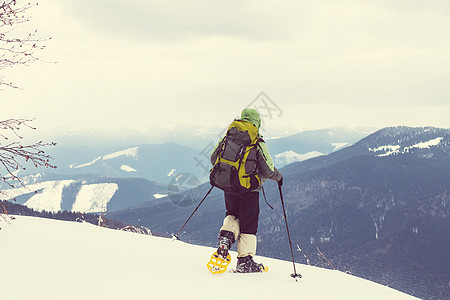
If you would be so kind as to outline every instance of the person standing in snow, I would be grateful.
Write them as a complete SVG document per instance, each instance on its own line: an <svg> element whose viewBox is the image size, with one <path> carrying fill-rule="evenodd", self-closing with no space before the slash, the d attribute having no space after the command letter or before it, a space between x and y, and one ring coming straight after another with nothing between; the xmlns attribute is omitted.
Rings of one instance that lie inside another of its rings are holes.
<svg viewBox="0 0 450 300"><path fill-rule="evenodd" d="M263 272L264 268L263 264L257 263L252 259L256 255L257 239L256 235L257 231L260 208L259 207L259 192L264 181L268 179L277 181L280 187L284 181L282 175L275 166L266 145L259 132L261 124L261 119L259 113L254 109L247 108L242 111L240 120L249 122L257 128L258 132L258 139L256 149L256 172L260 179L259 185L255 188L241 195L237 195L224 192L226 212L226 216L220 229L217 253L227 258L228 251L233 243L237 240L238 262L237 260L236 272L243 273ZM214 165L219 154L220 142L211 155L211 163Z"/></svg>

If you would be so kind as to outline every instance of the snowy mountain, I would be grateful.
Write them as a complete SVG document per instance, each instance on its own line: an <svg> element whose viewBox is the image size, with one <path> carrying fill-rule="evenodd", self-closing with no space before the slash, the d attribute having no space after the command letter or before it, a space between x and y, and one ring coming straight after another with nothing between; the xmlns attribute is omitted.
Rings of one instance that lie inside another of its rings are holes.
<svg viewBox="0 0 450 300"><path fill-rule="evenodd" d="M447 159L449 151L449 129L436 128L432 127L421 127L417 128L400 126L398 127L390 127L382 129L360 140L351 147L349 147L320 158L315 158L305 162L295 163L283 168L284 173L297 173L303 171L320 168L343 161L349 158L359 156L382 157L398 157Z"/></svg>
<svg viewBox="0 0 450 300"><path fill-rule="evenodd" d="M275 139L268 139L266 142L275 162L276 166L280 168L291 163L302 161L315 157L328 154L352 145L376 130L369 128L357 128L347 126L325 129L304 131L284 137Z"/></svg>
<svg viewBox="0 0 450 300"><path fill-rule="evenodd" d="M259 261L271 267L268 273L254 274L237 274L227 273L219 275L211 275L205 266L212 252L212 248L196 246L168 239L102 228L86 223L76 223L18 216L8 224L1 217L0 247L2 255L8 259L3 259L0 280L2 287L2 299L33 299L37 300L70 299L230 299L231 294L233 299L275 299L291 297L306 299L417 299L384 286L340 272L302 265L295 266L304 277L297 282L288 275L292 273L292 263L263 257L255 257ZM232 252L232 265L236 260L236 253Z"/></svg>
<svg viewBox="0 0 450 300"><path fill-rule="evenodd" d="M450 129L396 127L383 129L372 134L351 146L343 148L330 154L291 164L281 169L284 176L283 192L294 245L298 245L309 254L312 264L321 265L316 255L318 246L328 257L339 269L387 285L424 299L443 299L450 296L450 290L448 286L450 268L447 249L450 249L450 149ZM114 213L111 217L127 223L144 225L166 234L175 233L189 216L193 208L175 207L169 199L162 199L157 203L142 204L136 209ZM276 246L287 242L286 236L278 234L284 230L283 216L276 184L268 181L265 185L266 197L275 210L271 210L261 199L261 212L258 233L258 250L261 255L289 260L290 252L286 249L280 249ZM216 188L186 227L183 236L184 240L206 245L214 245L224 212L223 194ZM209 188L207 184L201 187L200 198L193 199L192 203L197 203Z"/></svg>
<svg viewBox="0 0 450 300"><path fill-rule="evenodd" d="M66 211L90 213L101 212L111 212L128 208L138 205L139 203L153 201L161 197L161 195L167 195L167 186L140 178L108 178L93 176L78 176L65 178L60 176L51 176L43 174L39 174L24 177L25 187L21 186L14 189L4 190L2 195L4 200L10 200L15 199L15 203L22 204L37 211L44 211L51 212Z"/></svg>
<svg viewBox="0 0 450 300"><path fill-rule="evenodd" d="M77 131L63 130L40 133L45 136L44 140L49 140L57 142L57 147L49 148L46 152L56 159L52 162L59 167L52 171L58 174L95 174L112 177L140 177L164 183L169 183L168 175L173 168L177 173L188 172L206 181L209 168L209 155L213 147L224 133L225 128L213 127L198 128L186 127L177 127L170 130L164 129L153 129L146 132L125 129L119 130L91 130ZM339 127L327 129L306 131L277 138L268 138L266 142L277 166L281 167L287 164L308 159L317 156L330 153L354 143L369 134L373 129L363 128Z"/></svg>
<svg viewBox="0 0 450 300"><path fill-rule="evenodd" d="M289 150L284 152L280 153L274 155L273 160L276 165L280 167L296 162L306 160L323 155L325 154L317 151L314 151L303 154L299 154L291 150Z"/></svg>
<svg viewBox="0 0 450 300"><path fill-rule="evenodd" d="M450 296L448 284L450 278L447 248L450 249L450 148L450 130L430 127L421 128L401 127L383 128L351 146L330 154L287 166L280 171L285 175L284 195L286 204L290 209L289 216L296 241L307 253L315 253L318 245L341 269L350 270L355 274L391 286L424 299L443 299ZM279 220L273 220L271 211L265 208L260 223L262 244L267 245L264 253L278 253L271 245L283 242L272 234L275 228L282 226ZM269 198L275 199L280 198L275 186L265 190Z"/></svg>
<svg viewBox="0 0 450 300"><path fill-rule="evenodd" d="M199 151L193 149L186 146L170 143L165 144L132 146L104 149L88 148L71 148L55 147L47 152L56 160L52 161L59 167L50 172L61 175L69 175L92 174L109 177L122 178L144 178L151 181L161 182L166 184L170 182L172 173L190 172L198 177L204 176L204 170L196 166L196 162L194 158L199 156Z"/></svg>
<svg viewBox="0 0 450 300"><path fill-rule="evenodd" d="M405 154L411 154L418 157L429 158L433 157L438 158L448 158L448 150L450 143L450 135L448 129L444 129L429 127L418 128L402 127L392 127L381 131L376 135L370 136L360 141L361 147L367 147L369 151L380 157Z"/></svg>
<svg viewBox="0 0 450 300"><path fill-rule="evenodd" d="M204 128L178 127L171 130L153 129L148 132L124 129L120 130L89 130L79 131L63 130L47 132L45 140L56 140L59 146L45 150L54 159L52 163L58 166L49 173L34 173L34 168L18 171L15 175L23 177L26 184L33 184L26 188L19 188L10 192L10 198L16 198L18 202L39 211L44 210L54 212L59 210L93 212L98 212L106 208L110 212L131 207L143 202L161 198L169 194L170 187L179 185L176 180L182 174L190 174L198 183L207 182L210 166L209 155L224 131L217 128ZM350 145L361 137L366 136L369 129L361 128L340 127L336 128L301 132L296 134L269 140L267 142L275 162L278 167L329 153ZM166 142L171 140L186 144L169 143L157 144L130 144L141 142L159 141ZM185 145L195 145L194 149Z"/></svg>

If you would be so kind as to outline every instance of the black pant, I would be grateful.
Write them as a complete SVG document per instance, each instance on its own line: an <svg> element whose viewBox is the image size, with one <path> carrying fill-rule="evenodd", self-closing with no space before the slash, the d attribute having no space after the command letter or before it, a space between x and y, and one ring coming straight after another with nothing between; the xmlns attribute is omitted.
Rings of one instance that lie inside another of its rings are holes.
<svg viewBox="0 0 450 300"><path fill-rule="evenodd" d="M226 215L232 215L236 217L240 220L240 232L247 234L256 234L258 225L259 211L259 192L249 192L242 195L232 195L225 192L225 197Z"/></svg>

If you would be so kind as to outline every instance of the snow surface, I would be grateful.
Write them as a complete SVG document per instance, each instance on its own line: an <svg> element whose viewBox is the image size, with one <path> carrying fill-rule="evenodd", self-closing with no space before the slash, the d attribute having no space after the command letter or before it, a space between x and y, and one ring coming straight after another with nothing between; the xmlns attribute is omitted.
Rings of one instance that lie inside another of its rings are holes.
<svg viewBox="0 0 450 300"><path fill-rule="evenodd" d="M229 273L214 275L207 270L206 263L214 250L210 248L188 244L179 241L173 242L169 239L149 236L102 228L86 223L76 223L29 217L19 216L8 224L0 217L0 252L3 256L0 277L2 299L14 300L25 299L41 300L80 299L215 299L355 299L417 299L384 286L337 271L323 269L297 264L297 271L304 276L297 282L289 276L293 270L292 262L283 261L256 256L255 260L267 264L270 268L269 273L251 274L235 274ZM232 251L232 268L236 261L236 253Z"/></svg>
<svg viewBox="0 0 450 300"><path fill-rule="evenodd" d="M133 147L124 150L118 151L108 155L103 156L103 160L113 159L122 156L124 156L136 158L138 155L138 147Z"/></svg>
<svg viewBox="0 0 450 300"><path fill-rule="evenodd" d="M334 151L336 151L343 148L351 145L350 143L344 142L342 143L331 143L334 148L333 152Z"/></svg>
<svg viewBox="0 0 450 300"><path fill-rule="evenodd" d="M432 146L436 146L440 143L443 138L444 137L440 137L424 142L418 143L410 147L411 148L428 149Z"/></svg>
<svg viewBox="0 0 450 300"><path fill-rule="evenodd" d="M177 169L171 169L171 171L166 175L169 177L171 177L174 173L176 170Z"/></svg>
<svg viewBox="0 0 450 300"><path fill-rule="evenodd" d="M22 169L17 169L17 170L7 174L2 177L7 178L13 177L12 176L13 176L16 177L21 170ZM11 177L11 173L12 175Z"/></svg>
<svg viewBox="0 0 450 300"><path fill-rule="evenodd" d="M92 161L81 165L76 166L70 165L70 168L81 168L89 166L94 164L102 158L102 156L100 156L98 157Z"/></svg>
<svg viewBox="0 0 450 300"><path fill-rule="evenodd" d="M39 182L41 181L44 174L42 173L38 173L34 174L27 175L21 179L25 185L27 185Z"/></svg>
<svg viewBox="0 0 450 300"><path fill-rule="evenodd" d="M378 152L384 151L386 153L379 154L376 156L381 157L407 153L412 149L416 148L419 149L430 149L431 147L439 145L443 138L444 137L439 137L425 142L421 142L411 146L405 147L402 151L400 145L386 145L375 148L369 148L369 151L377 153Z"/></svg>
<svg viewBox="0 0 450 300"><path fill-rule="evenodd" d="M127 165L121 165L120 169L127 172L137 172L137 170Z"/></svg>
<svg viewBox="0 0 450 300"><path fill-rule="evenodd" d="M118 189L118 185L115 183L101 183L99 184L94 184L82 185L80 190L77 195L74 203L72 207L72 211L77 212L84 212L88 213L93 212L102 212L107 210L107 205L115 193Z"/></svg>
<svg viewBox="0 0 450 300"><path fill-rule="evenodd" d="M280 164L284 164L282 165L288 164L299 161L303 161L309 159L319 156L324 155L323 153L316 151L309 152L305 154L299 154L291 150L290 150L275 155L275 163Z"/></svg>
<svg viewBox="0 0 450 300"><path fill-rule="evenodd" d="M72 180L61 180L59 181L50 181L32 184L27 186L13 189L5 190L4 191L8 197L8 199L12 199L21 195L26 194L33 193L37 191L24 205L35 210L40 211L57 212L61 210L62 193L64 188L76 181Z"/></svg>
<svg viewBox="0 0 450 300"><path fill-rule="evenodd" d="M375 152L386 151L384 152L386 153L377 155L377 156L382 157L400 153L399 149L402 148L398 145L384 145L386 146L382 146L375 148L369 148L369 151L374 152Z"/></svg>
<svg viewBox="0 0 450 300"><path fill-rule="evenodd" d="M76 166L72 165L68 166L71 168L81 168L90 166L96 163L97 161L102 160L107 160L114 159L119 157L124 156L135 158L139 157L138 156L138 153L139 147L131 147L133 148L128 148L124 150L119 151L106 155L97 157L97 158L90 162Z"/></svg>
<svg viewBox="0 0 450 300"><path fill-rule="evenodd" d="M7 200L28 194L34 194L23 204L37 211L43 211L56 212L60 211L64 188L76 183L76 180L60 180L56 181L49 181L26 185L28 186L1 191L7 196ZM81 212L101 212L106 210L107 205L118 189L118 185L114 183L85 184L87 183L83 181L81 187L77 194L72 207L72 211Z"/></svg>
<svg viewBox="0 0 450 300"><path fill-rule="evenodd" d="M157 199L163 198L169 196L167 194L163 194L155 193L157 194L153 194L153 197Z"/></svg>

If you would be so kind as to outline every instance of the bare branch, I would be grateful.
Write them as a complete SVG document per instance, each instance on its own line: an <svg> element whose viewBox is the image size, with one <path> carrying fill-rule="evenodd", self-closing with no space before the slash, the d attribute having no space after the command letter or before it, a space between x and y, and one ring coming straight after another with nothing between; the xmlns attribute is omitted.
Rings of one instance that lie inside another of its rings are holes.
<svg viewBox="0 0 450 300"><path fill-rule="evenodd" d="M13 132L15 136L21 139L23 138L18 133L18 132L22 127L26 127L35 130L37 129L26 123L32 122L35 119L7 119L9 120L0 121L0 130L11 131ZM8 140L8 137L7 137L0 132L0 137L4 138L4 139Z"/></svg>
<svg viewBox="0 0 450 300"><path fill-rule="evenodd" d="M337 269L329 260L321 251L317 245L316 244L316 248L318 252L318 256L324 266L330 266L333 270L337 270Z"/></svg>
<svg viewBox="0 0 450 300"><path fill-rule="evenodd" d="M30 144L22 144L20 140L24 138L17 133L24 127L34 130L37 129L28 124L33 119L8 119L10 120L0 121L0 137L9 142L3 145L0 142L0 164L6 172L6 175L0 175L0 183L3 183L13 189L18 184L25 187L22 179L16 174L21 170L26 170L25 166L30 164L35 167L56 168L56 165L51 163L52 157L46 154L42 149L49 146L55 146L57 143L45 143L41 141ZM19 139L19 141L9 141L10 139L4 131L11 133L15 137ZM0 191L0 200L8 198L4 191Z"/></svg>
<svg viewBox="0 0 450 300"><path fill-rule="evenodd" d="M28 65L33 62L40 61L40 60L35 54L37 51L44 50L46 46L41 44L49 39L37 38L37 30L34 31L25 36L14 36L15 30L18 24L24 23L29 21L29 19L25 14L29 9L38 4L27 3L21 6L17 6L16 0L5 1L0 2L0 70L18 65ZM17 88L13 83L5 81L3 76L0 76L0 86L4 85L8 87Z"/></svg>

